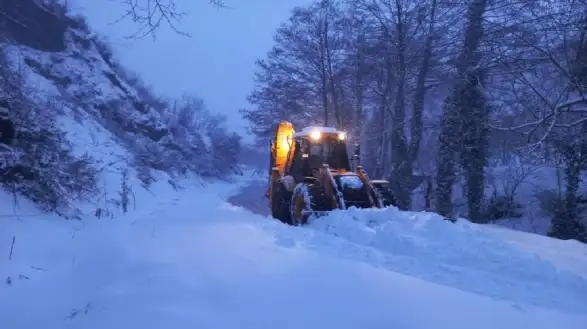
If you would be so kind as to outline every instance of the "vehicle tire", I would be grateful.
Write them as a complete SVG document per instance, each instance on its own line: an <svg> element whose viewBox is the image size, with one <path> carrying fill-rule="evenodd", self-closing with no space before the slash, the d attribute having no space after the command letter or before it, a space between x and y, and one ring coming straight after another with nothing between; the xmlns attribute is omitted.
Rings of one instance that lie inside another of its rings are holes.
<svg viewBox="0 0 587 329"><path fill-rule="evenodd" d="M313 184L299 183L293 191L290 203L290 213L291 225L296 226L307 224L310 219L315 215L307 212L317 211L320 212L332 211L332 207L328 204L320 186Z"/></svg>
<svg viewBox="0 0 587 329"><path fill-rule="evenodd" d="M373 190L374 197L374 201L376 201L377 207L380 207L380 202L382 203L383 207L394 206L392 207L397 207L397 202L390 188L386 186L384 186L373 184L374 189Z"/></svg>
<svg viewBox="0 0 587 329"><path fill-rule="evenodd" d="M309 202L307 201L311 200L309 184L304 183L300 183L295 187L291 197L290 206L290 224L293 226L297 226L302 225L307 223L309 218L309 214L304 214L303 211L312 211L311 201Z"/></svg>
<svg viewBox="0 0 587 329"><path fill-rule="evenodd" d="M271 209L272 217L279 220L284 223L288 224L291 222L290 218L290 208L289 204L291 195L280 182L274 182L273 191L273 196L272 200Z"/></svg>
<svg viewBox="0 0 587 329"><path fill-rule="evenodd" d="M393 207L397 207L397 202L393 194L390 190L379 190L378 193L378 197L382 199L384 207L393 206Z"/></svg>

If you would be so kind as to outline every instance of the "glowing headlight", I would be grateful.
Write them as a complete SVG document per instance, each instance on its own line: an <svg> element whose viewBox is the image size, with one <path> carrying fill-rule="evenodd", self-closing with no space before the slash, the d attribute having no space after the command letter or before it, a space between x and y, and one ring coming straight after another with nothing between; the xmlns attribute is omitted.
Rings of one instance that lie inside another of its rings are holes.
<svg viewBox="0 0 587 329"><path fill-rule="evenodd" d="M311 133L310 136L313 140L317 140L321 138L321 132L319 131L315 131Z"/></svg>
<svg viewBox="0 0 587 329"><path fill-rule="evenodd" d="M341 140L345 140L346 138L346 133L342 132L338 134L338 139Z"/></svg>

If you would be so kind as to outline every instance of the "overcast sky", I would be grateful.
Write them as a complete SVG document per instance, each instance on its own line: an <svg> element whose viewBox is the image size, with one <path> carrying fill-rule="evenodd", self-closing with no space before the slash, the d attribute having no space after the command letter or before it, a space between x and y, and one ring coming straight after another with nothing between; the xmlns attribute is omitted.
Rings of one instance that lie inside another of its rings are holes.
<svg viewBox="0 0 587 329"><path fill-rule="evenodd" d="M188 15L179 26L182 31L190 34L191 38L178 35L165 26L159 30L155 41L149 37L142 40L129 40L124 37L136 32L136 26L129 20L113 24L124 12L126 8L119 0L70 0L74 11L85 13L94 29L109 37L122 63L138 73L162 95L171 96L178 96L185 92L195 94L205 99L210 110L229 115L229 127L242 134L246 123L240 117L238 109L247 106L246 97L252 87L255 59L263 56L272 47L272 38L276 29L280 23L288 19L290 11L294 6L309 3L309 0L225 0L226 9L218 9L208 4L209 0L177 0L178 7Z"/></svg>

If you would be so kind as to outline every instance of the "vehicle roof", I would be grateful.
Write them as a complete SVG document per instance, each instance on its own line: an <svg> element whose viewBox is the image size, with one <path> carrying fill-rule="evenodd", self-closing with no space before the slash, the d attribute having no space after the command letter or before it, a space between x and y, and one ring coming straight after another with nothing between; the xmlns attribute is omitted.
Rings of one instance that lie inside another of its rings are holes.
<svg viewBox="0 0 587 329"><path fill-rule="evenodd" d="M311 126L312 127L307 127L298 132L294 133L293 137L304 137L308 136L312 133L318 131L324 134L337 134L344 133L344 132L331 127Z"/></svg>

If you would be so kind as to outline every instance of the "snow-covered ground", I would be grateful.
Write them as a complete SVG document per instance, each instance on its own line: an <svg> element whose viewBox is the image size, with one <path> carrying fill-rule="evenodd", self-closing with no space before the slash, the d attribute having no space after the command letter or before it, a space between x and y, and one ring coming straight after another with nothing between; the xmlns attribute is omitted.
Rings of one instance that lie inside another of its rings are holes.
<svg viewBox="0 0 587 329"><path fill-rule="evenodd" d="M100 196L77 206L80 220L67 220L39 213L31 203L0 190L0 329L121 329L290 328L481 329L486 328L587 329L587 247L576 242L556 240L537 235L512 231L496 226L445 222L433 214L387 210L335 212L305 227L287 227L267 217L266 201L263 196L265 180L248 174L233 183L208 182L205 188L198 179L183 181L180 188L164 174L156 173L157 182L145 189L128 163L133 158L119 137L106 130L100 112L88 110L113 101L128 100L137 92L125 83L120 88L111 78L117 75L95 44L83 47L91 38L80 31L69 31L67 52L52 54L15 47L11 58L21 67L39 105L52 98L64 103L58 122L74 146L75 155L92 155L100 172ZM493 181L496 189L517 189L521 199L540 190L533 182L544 181L545 188L556 186L549 173L526 175L526 170L495 173L515 183L528 175L528 183L513 185ZM119 194L127 168L132 193L128 214L121 211ZM126 118L135 123L164 122L134 111ZM538 203L524 203L527 209L538 210ZM81 111L78 97L89 104ZM72 82L63 87L59 80Z"/></svg>
<svg viewBox="0 0 587 329"><path fill-rule="evenodd" d="M252 179L247 175L240 183L213 183L204 188L196 184L177 193L163 180L144 193L138 191L136 210L114 218L71 221L37 215L23 200L16 209L6 194L0 197L0 327L4 329L39 328L55 329L246 328L400 328L405 329L456 328L522 328L587 329L587 246L575 242L554 240L546 237L489 226L479 226L461 222L454 224L440 220L436 215L423 213L401 213L393 209L334 213L305 227L289 227L224 201Z"/></svg>

